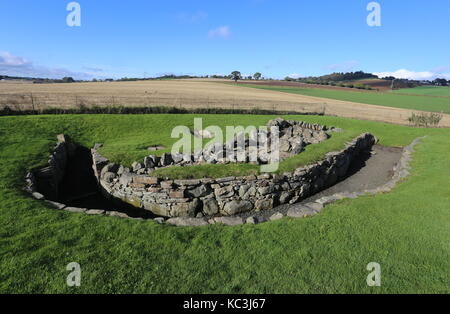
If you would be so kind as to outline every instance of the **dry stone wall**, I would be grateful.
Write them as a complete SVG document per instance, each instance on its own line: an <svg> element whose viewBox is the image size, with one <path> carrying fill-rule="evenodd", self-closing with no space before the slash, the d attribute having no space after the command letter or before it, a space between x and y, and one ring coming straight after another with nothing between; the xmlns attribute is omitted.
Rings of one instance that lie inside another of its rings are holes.
<svg viewBox="0 0 450 314"><path fill-rule="evenodd" d="M45 173L53 173L43 178L51 178L50 182L57 182L64 174L65 168L62 166L67 164L67 157L71 155L76 147L65 135L58 135L58 143L53 153L50 158L48 167L28 173L26 177L26 185L25 189L36 199L44 201L51 207L73 213L82 213L90 215L103 215L129 219L135 219L142 220L142 218L132 218L122 212L93 209L68 207L64 204L49 200L49 197L40 193L38 178L43 179L37 174L45 169ZM362 195L373 195L391 191L399 181L407 177L411 169L410 165L411 157L415 147L422 138L417 138L408 146L403 151L402 157L398 163L393 169L393 176L389 182L375 189L363 191L358 193L350 192L339 193L331 196L324 197L314 202L305 204L301 206L292 206L287 213L287 216L293 218L301 218L313 216L321 212L323 207L338 200L349 198L356 198ZM165 223L177 226L206 226L212 224L223 224L231 226L245 224L257 224L265 221L259 221L256 216L250 216L245 221L242 217L236 216L217 216L209 219L201 218L181 217L171 218L167 220L161 217L153 219L159 223ZM369 144L376 139L369 134L364 134L359 137L347 145L343 151L339 152L330 153L326 160L328 161L341 159L343 155L351 155L351 146L355 150L362 150L369 140ZM98 154L93 154L94 164L94 169L99 171L98 177L102 169L108 165L108 160L102 157ZM279 212L271 216L269 220L278 220L284 217L283 213ZM309 171L315 166L314 165L302 168L303 170L298 169L294 173ZM98 144L94 150L98 149ZM362 139L366 136L366 140Z"/></svg>
<svg viewBox="0 0 450 314"><path fill-rule="evenodd" d="M238 213L271 209L278 205L295 203L334 184L346 175L352 160L364 150L369 150L376 142L376 138L372 134L366 133L356 138L345 147L342 151L329 153L324 160L308 166L299 168L293 172L281 174L263 174L258 176L230 177L215 179L210 178L187 180L162 180L147 174L139 174L119 165L110 163L98 153L96 148L92 149L94 169L105 196L118 198L133 205L150 211L161 216L170 217L232 216Z"/></svg>
<svg viewBox="0 0 450 314"><path fill-rule="evenodd" d="M57 199L59 192L59 186L65 174L66 169L69 157L75 153L76 145L72 143L68 136L62 134L57 136L57 144L54 149L52 154L49 159L48 166L29 173L28 173L26 178L27 184L27 190L31 193L35 193L36 197L40 197L50 199Z"/></svg>
<svg viewBox="0 0 450 314"><path fill-rule="evenodd" d="M241 132L235 134L234 138L224 144L216 143L209 145L205 148L193 154L185 154L179 153L173 154L165 153L160 157L154 155L150 155L144 158L143 162L134 162L130 171L139 175L150 174L158 169L171 166L190 166L208 163L213 164L237 163L241 162L257 164L266 164L270 162L277 162L301 153L306 146L323 142L329 138L326 127L318 124L313 124L300 121L288 120L278 118L268 122L267 129L254 129L248 134ZM199 137L211 138L213 136L208 130L201 130L199 131L194 131L194 136ZM278 134L272 133L272 127L274 127ZM274 138L280 139L277 142L273 142ZM92 154L98 154L96 148ZM240 152L244 154L239 157ZM272 151L276 152L275 156Z"/></svg>

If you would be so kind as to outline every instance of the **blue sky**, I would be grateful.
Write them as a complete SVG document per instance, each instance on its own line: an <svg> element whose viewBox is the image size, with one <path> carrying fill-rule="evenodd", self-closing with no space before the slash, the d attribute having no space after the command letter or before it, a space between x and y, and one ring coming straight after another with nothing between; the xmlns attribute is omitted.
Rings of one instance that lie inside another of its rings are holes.
<svg viewBox="0 0 450 314"><path fill-rule="evenodd" d="M369 13L366 8L370 0L196 0L167 0L161 1L145 0L77 0L81 7L81 27L69 27L66 22L68 0L0 0L0 74L57 77L69 75L78 78L133 77L152 76L169 73L180 74L227 74L236 69L245 74L252 74L258 71L267 77L283 78L288 75L303 76L326 74L335 71L354 71L359 70L415 78L450 77L450 0L378 0L381 7L381 27L368 27L366 20Z"/></svg>

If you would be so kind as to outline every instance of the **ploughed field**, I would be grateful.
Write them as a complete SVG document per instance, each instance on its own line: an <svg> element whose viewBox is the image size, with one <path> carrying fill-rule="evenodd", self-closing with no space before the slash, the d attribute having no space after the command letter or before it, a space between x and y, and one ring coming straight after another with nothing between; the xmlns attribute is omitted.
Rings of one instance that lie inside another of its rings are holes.
<svg viewBox="0 0 450 314"><path fill-rule="evenodd" d="M0 292L9 292L74 292L66 284L66 265L76 260L82 267L82 285L76 292L109 293L326 293L334 292L363 293L448 293L450 280L448 271L450 264L448 240L450 235L450 196L448 189L450 182L450 129L421 129L367 121L334 117L304 116L284 116L286 118L342 128L345 132L335 134L328 140L316 145L317 150L307 150L298 156L306 159L296 162L307 163L322 158L326 152L339 148L355 134L370 132L378 137L382 146L407 146L417 137L426 136L417 146L413 156L411 175L389 193L343 200L328 206L319 215L305 219L284 219L259 225L247 225L232 227L213 225L200 228L180 228L160 225L153 221L141 221L64 212L52 209L42 202L30 198L22 189L26 172L45 165L55 143L55 134L68 134L80 145L91 148L96 143L104 143L103 154L116 161L129 164L144 157L148 146L170 146L176 140L169 137L172 127L178 125L193 127L193 117L203 117L203 127L210 125L263 125L277 116L209 115L54 115L42 116L0 117ZM382 287L368 288L366 265L371 262L380 263L382 270ZM219 167L209 171L225 171Z"/></svg>
<svg viewBox="0 0 450 314"><path fill-rule="evenodd" d="M286 111L301 113L306 112L324 113L330 115L401 124L407 124L412 112L418 110L444 112L444 116L439 126L450 128L450 99L409 95L400 95L371 91L359 91L340 88L333 89L319 88L310 88L311 85L275 86L258 83L263 85L233 84L223 80L210 80L195 79L191 80L175 80L120 82L99 82L63 84L40 84L0 82L0 108L7 106L14 109L30 109L41 110L49 108L71 108L133 106L147 107L162 106L192 109L198 108L255 109Z"/></svg>

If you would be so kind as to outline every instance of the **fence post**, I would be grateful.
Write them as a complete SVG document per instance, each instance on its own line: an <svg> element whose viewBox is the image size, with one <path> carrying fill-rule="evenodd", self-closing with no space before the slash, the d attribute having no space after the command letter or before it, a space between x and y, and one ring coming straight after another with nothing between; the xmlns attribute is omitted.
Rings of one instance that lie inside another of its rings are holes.
<svg viewBox="0 0 450 314"><path fill-rule="evenodd" d="M32 106L32 110L35 111L35 107L34 98L32 93L30 93L31 100Z"/></svg>

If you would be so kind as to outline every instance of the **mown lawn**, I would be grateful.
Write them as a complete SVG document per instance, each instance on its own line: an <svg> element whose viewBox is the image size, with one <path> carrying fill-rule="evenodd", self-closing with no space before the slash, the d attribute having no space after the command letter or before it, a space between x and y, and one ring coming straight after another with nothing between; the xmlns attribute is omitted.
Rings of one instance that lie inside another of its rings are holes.
<svg viewBox="0 0 450 314"><path fill-rule="evenodd" d="M264 89L303 95L326 98L368 104L390 107L436 112L450 113L450 98L427 97L427 95L411 95L397 94L390 92L360 92L356 90L351 90L347 91L343 90L330 90L318 88L309 88L287 87L276 86L248 85L239 85L239 86Z"/></svg>
<svg viewBox="0 0 450 314"><path fill-rule="evenodd" d="M149 115L95 116L78 116L0 117L0 292L7 293L264 293L450 293L450 153L450 129L418 129L379 123L331 117L296 116L296 119L337 126L358 134L367 131L374 133L384 145L407 145L416 137L428 135L418 146L414 155L412 175L388 194L345 200L327 207L324 212L310 219L289 219L253 226L226 227L217 225L200 228L178 228L159 225L151 221L124 220L112 217L97 217L68 213L47 208L43 203L31 199L22 192L23 177L28 169L45 164L58 133L66 133L79 143L89 147L97 142L105 142L105 150L114 151L110 146L123 150L123 161L139 156L139 145L168 144L166 129L174 119L188 125L194 116ZM204 116L208 123L245 124L252 120L257 125L273 118L268 116L223 116ZM66 265L71 262L79 262L82 270L82 284L80 288L67 288L66 283ZM368 262L379 262L382 268L382 286L370 288L366 284ZM146 134L154 128L160 132Z"/></svg>

